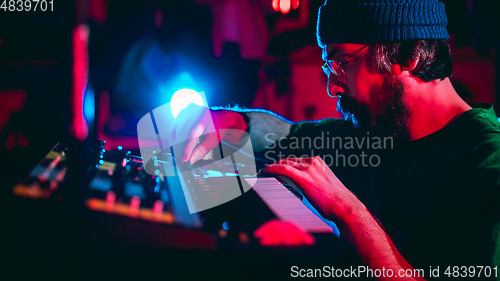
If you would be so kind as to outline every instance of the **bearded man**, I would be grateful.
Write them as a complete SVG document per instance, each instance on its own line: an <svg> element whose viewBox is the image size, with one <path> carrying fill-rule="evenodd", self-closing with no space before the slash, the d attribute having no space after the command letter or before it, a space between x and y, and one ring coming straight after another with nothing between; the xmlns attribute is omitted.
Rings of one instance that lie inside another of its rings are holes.
<svg viewBox="0 0 500 281"><path fill-rule="evenodd" d="M450 82L452 64L446 28L447 21L444 5L436 0L327 0L319 11L317 35L319 45L323 48L324 70L328 77L328 95L340 97L338 107L345 116L344 120L328 119L312 122L293 123L264 110L206 110L197 128L190 135L194 139L187 143L181 160L193 163L203 157L222 140L235 143L241 136L224 129L238 129L249 133L255 151L274 163L261 169L261 174L286 176L292 180L323 217L336 223L344 240L353 245L363 263L372 269L391 269L395 272L415 268L428 270L437 266L487 266L498 265L500 258L498 247L500 212L500 128L492 106L487 104L469 105L460 98ZM314 139L320 136L326 139L327 145L312 147L296 141L305 138ZM221 133L198 139L208 125L209 116ZM370 161L360 162L362 155ZM441 267L441 278L447 267ZM190 116L187 110L180 115Z"/></svg>

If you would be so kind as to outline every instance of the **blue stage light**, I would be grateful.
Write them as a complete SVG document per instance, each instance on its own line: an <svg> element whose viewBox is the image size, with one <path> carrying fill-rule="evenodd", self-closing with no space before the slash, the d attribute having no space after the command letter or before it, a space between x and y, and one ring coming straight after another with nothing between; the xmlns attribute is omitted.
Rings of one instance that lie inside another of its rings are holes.
<svg viewBox="0 0 500 281"><path fill-rule="evenodd" d="M90 87L88 87L85 92L84 98L83 109L85 119L89 122L93 122L94 121L95 113L95 97L94 90Z"/></svg>
<svg viewBox="0 0 500 281"><path fill-rule="evenodd" d="M175 118L177 117L179 113L182 109L187 108L188 105L192 103L196 104L200 106L204 106L205 105L203 99L199 93L194 90L190 89L180 89L174 93L171 100L171 105L170 103L172 113Z"/></svg>

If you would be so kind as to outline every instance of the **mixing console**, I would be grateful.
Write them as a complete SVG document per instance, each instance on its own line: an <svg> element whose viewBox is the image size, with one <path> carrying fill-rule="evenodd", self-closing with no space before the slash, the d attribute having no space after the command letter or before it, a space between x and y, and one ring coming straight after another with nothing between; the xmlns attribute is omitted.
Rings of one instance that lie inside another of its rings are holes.
<svg viewBox="0 0 500 281"><path fill-rule="evenodd" d="M93 144L86 156L91 164L86 171L87 185L84 191L84 204L91 213L98 214L111 224L115 224L119 217L132 221L169 226L169 234L180 230L179 235L184 235L188 232L206 234L202 240L226 237L228 227L239 232L240 241L248 242L252 232L260 225L269 219L278 218L284 221L292 221L311 233L319 233L332 232L332 228L302 204L302 196L287 184L282 184L274 178L256 178L256 167L239 163L227 162L230 158L215 160L200 160L192 165L188 162L176 166L171 153L151 151L150 161L143 162L143 158L121 149L109 151L104 148L106 142L98 141ZM68 151L62 144L57 144L38 164L21 183L14 186L13 193L18 196L41 200L57 197L64 198L64 189L71 186L64 186L65 176L68 169L66 158ZM175 166L175 175L166 176L166 170ZM199 211L193 213L189 211L188 204L193 204ZM205 248L217 247L210 242L199 247ZM187 194L186 187L190 190ZM180 245L176 242L171 244Z"/></svg>

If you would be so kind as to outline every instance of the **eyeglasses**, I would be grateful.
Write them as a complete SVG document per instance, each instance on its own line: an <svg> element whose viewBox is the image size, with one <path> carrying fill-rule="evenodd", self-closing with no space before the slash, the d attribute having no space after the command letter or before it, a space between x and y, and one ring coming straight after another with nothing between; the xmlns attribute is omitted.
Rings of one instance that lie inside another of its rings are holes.
<svg viewBox="0 0 500 281"><path fill-rule="evenodd" d="M334 74L337 78L339 82L343 83L347 83L348 79L343 69L342 70L342 65L346 63L348 59L349 59L367 47L369 46L367 45L362 48L351 54L342 61L338 63L333 60L328 60L322 67L323 70L328 77L328 84L329 86L330 73Z"/></svg>

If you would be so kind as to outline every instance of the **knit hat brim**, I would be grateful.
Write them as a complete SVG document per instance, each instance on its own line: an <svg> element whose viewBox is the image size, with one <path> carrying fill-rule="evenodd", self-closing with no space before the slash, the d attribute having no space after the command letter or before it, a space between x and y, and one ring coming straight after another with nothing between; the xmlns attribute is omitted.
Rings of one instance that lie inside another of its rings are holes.
<svg viewBox="0 0 500 281"><path fill-rule="evenodd" d="M317 38L319 46L324 46L329 43L374 43L397 42L416 39L448 39L449 35L446 29L447 19L444 4L435 0L377 0L379 1L326 0L319 10L317 26Z"/></svg>

